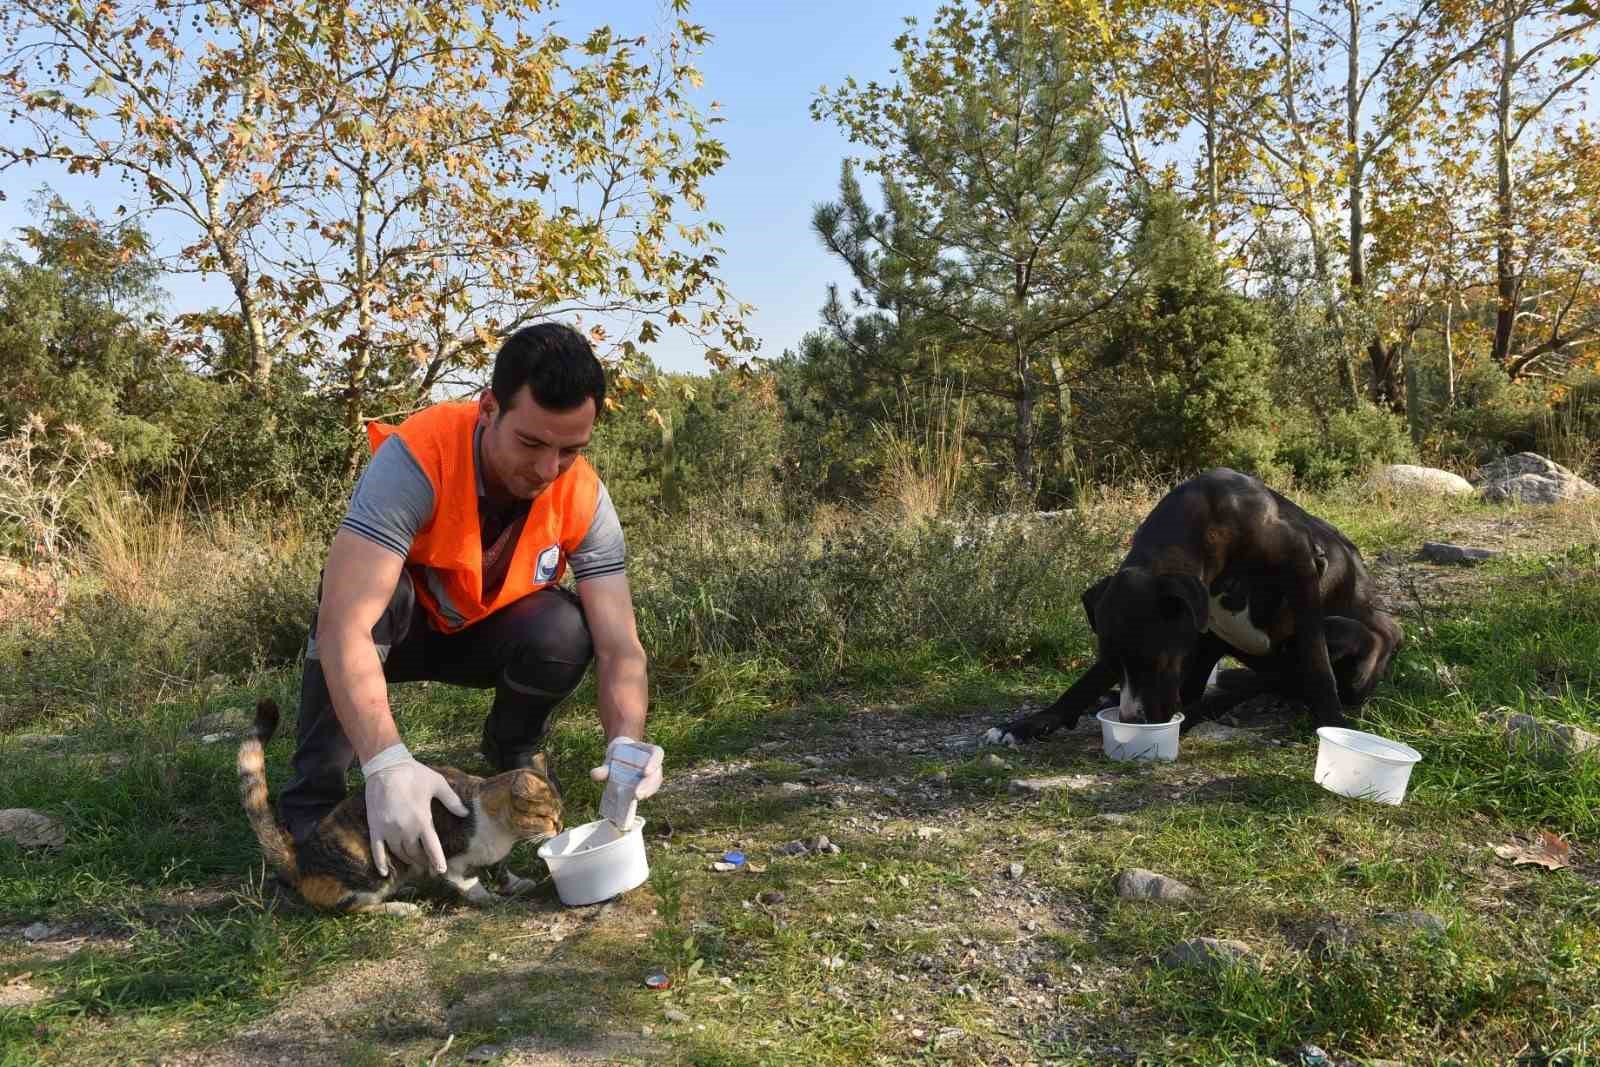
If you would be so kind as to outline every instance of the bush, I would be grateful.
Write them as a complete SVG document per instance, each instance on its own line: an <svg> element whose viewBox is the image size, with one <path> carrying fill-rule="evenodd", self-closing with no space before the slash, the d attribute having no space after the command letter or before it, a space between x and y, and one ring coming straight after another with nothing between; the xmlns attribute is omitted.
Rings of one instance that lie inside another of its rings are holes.
<svg viewBox="0 0 1600 1067"><path fill-rule="evenodd" d="M1275 462L1290 473L1298 484L1314 488L1325 488L1377 465L1415 461L1416 455L1404 419L1400 416L1364 403L1355 408L1332 412L1323 428L1304 422L1283 432Z"/></svg>

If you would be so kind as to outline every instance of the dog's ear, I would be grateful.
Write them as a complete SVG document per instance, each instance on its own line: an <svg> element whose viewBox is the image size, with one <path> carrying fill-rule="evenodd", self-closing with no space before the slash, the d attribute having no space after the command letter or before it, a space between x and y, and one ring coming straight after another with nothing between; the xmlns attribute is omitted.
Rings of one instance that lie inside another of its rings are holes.
<svg viewBox="0 0 1600 1067"><path fill-rule="evenodd" d="M1175 611L1187 610L1191 614L1197 631L1204 631L1209 621L1209 599L1205 586L1198 578L1188 575L1172 575L1165 580L1165 593L1176 602Z"/></svg>
<svg viewBox="0 0 1600 1067"><path fill-rule="evenodd" d="M1081 595L1081 602L1092 631L1096 629L1096 608L1112 579L1112 576L1106 576L1087 588Z"/></svg>

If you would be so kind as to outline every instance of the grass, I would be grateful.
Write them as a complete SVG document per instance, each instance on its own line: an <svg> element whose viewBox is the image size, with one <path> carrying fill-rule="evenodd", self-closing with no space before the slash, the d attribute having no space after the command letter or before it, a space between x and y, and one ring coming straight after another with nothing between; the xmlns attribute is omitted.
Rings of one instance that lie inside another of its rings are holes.
<svg viewBox="0 0 1600 1067"><path fill-rule="evenodd" d="M1409 643L1363 723L1424 752L1403 807L1377 807L1330 796L1308 781L1314 747L1304 715L1258 744L1186 742L1181 762L1154 768L1107 764L1092 730L997 754L957 743L1068 681L1088 653L1074 593L1116 554L1116 525L1139 507L1114 501L1037 549L997 544L1031 574L1067 551L1053 606L977 603L1005 588L953 589L975 572L934 573L941 542L904 541L901 574L881 574L897 545L872 540L830 549L727 539L719 566L764 561L775 573L699 572L711 549L668 545L642 551L672 573L640 576L641 613L658 649L651 733L668 749L672 786L650 804L652 882L606 908L562 909L547 884L529 900L478 912L428 891L423 919L321 918L267 888L235 796L232 743L206 743L267 693L289 707L298 681L288 666L220 670L171 648L152 670L135 627L97 632L86 613L53 645L17 631L0 640L8 656L30 647L28 716L0 732L0 807L40 807L68 823L68 845L54 854L0 847L0 1066L134 1061L416 1063L459 1063L475 1048L509 1062L828 1063L1293 1064L1299 1047L1315 1043L1341 1062L1582 1064L1600 1061L1600 763L1512 749L1484 714L1507 708L1600 731L1600 557L1592 511L1492 512L1461 503L1378 500L1347 494L1315 502L1379 563L1405 618ZM423 758L477 768L472 749L487 696L428 685L395 689L401 727ZM566 709L552 744L574 821L589 817L598 794L581 772L601 751L588 686ZM1400 566L1419 541L1455 531L1513 547L1508 556L1472 573ZM928 600L951 622L945 638L932 608L902 611L904 631L826 588L831 557L893 603ZM1577 860L1567 871L1507 866L1492 846L1543 827L1568 836ZM1202 935L1247 943L1252 961L1216 970L1159 965L1173 943ZM1182 904L1121 901L1112 882L1127 867L1153 868L1196 888ZM1010 791L1013 777L1071 774L1081 786L1035 797ZM852 603L869 640L841 642L825 616ZM841 853L786 856L779 846L828 834ZM281 738L268 750L272 788L282 787L290 743ZM714 873L709 862L735 846L751 857L743 872ZM788 551L814 551L811 579L782 564ZM1437 932L1385 918L1416 910L1439 919ZM656 967L674 978L665 994L641 982ZM1024 615L1039 617L1023 632L985 634ZM542 876L537 858L519 851L513 866ZM53 933L30 943L21 928L42 921ZM779 603L760 629L736 623Z"/></svg>

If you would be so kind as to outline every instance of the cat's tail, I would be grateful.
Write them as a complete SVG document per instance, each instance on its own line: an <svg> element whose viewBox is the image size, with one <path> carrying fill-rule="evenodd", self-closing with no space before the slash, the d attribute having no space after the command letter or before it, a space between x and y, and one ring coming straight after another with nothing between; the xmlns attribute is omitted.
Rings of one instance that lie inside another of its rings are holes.
<svg viewBox="0 0 1600 1067"><path fill-rule="evenodd" d="M298 877L298 866L293 841L279 824L270 806L265 772L264 747L276 730L279 719L279 708L270 698L258 702L255 723L240 746L237 758L237 767L242 805L268 862L281 874L292 881Z"/></svg>

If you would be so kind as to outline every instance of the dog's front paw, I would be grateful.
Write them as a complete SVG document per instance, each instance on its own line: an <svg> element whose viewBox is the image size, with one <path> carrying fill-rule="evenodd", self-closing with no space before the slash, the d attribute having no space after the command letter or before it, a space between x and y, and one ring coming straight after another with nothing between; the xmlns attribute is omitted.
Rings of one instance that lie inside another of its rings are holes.
<svg viewBox="0 0 1600 1067"><path fill-rule="evenodd" d="M1017 747L1019 743L1018 739L1010 727L995 727L988 730L982 737L980 743L984 745L1008 747Z"/></svg>

